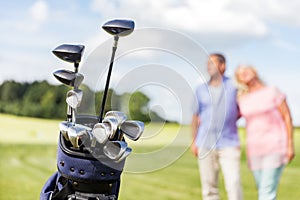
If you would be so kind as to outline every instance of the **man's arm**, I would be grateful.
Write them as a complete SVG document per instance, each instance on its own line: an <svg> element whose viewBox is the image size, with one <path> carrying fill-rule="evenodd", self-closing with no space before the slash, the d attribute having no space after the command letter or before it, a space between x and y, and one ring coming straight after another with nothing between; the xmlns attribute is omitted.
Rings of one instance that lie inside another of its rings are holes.
<svg viewBox="0 0 300 200"><path fill-rule="evenodd" d="M192 143L191 147L192 153L196 156L198 156L198 149L196 145L196 139L198 131L198 130L200 123L200 119L198 115L194 114L192 120L191 126L192 132Z"/></svg>

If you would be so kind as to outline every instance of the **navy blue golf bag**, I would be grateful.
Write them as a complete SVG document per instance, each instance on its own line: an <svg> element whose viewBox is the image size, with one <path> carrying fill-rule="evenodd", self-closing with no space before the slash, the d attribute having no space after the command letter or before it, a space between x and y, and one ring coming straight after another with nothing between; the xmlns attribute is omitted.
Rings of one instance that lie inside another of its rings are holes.
<svg viewBox="0 0 300 200"><path fill-rule="evenodd" d="M80 148L74 148L69 141L66 140L60 131L57 152L57 171L48 179L43 188L40 195L40 200L73 200L78 199L83 200L87 199L110 200L117 200L120 186L120 177L124 167L125 159L119 162L116 162L104 156L102 151L103 147L98 145L93 151L84 149L86 147L82 144ZM96 117L89 117L85 116L77 119L77 123L92 127L97 121Z"/></svg>

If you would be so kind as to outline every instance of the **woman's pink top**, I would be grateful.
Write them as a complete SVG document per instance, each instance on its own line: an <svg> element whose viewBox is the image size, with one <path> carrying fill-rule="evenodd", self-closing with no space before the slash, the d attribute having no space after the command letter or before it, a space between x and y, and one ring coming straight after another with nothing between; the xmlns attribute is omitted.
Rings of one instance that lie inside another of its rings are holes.
<svg viewBox="0 0 300 200"><path fill-rule="evenodd" d="M287 163L287 130L281 114L279 111L278 107L285 99L285 95L276 88L271 86L267 86L255 91L241 96L239 103L241 114L246 120L247 142L247 149L248 165L251 170L255 170L272 168L276 168Z"/></svg>

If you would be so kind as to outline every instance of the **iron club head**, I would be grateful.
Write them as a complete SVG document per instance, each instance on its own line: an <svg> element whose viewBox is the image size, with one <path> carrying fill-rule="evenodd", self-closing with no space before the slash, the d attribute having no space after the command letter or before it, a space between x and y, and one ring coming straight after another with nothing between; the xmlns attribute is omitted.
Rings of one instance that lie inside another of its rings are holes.
<svg viewBox="0 0 300 200"><path fill-rule="evenodd" d="M100 123L96 123L98 124L95 124L92 130L93 139L92 140L92 147L94 147L96 146L96 142L101 143L99 144L104 144L108 139L110 135L110 128L108 124Z"/></svg>
<svg viewBox="0 0 300 200"><path fill-rule="evenodd" d="M127 148L127 143L123 141L109 141L104 145L103 150L104 154L110 159L115 161L120 159L126 150Z"/></svg>
<svg viewBox="0 0 300 200"><path fill-rule="evenodd" d="M114 137L117 130L119 126L118 120L115 118L104 118L102 123L107 124L109 128L109 139L112 139Z"/></svg>
<svg viewBox="0 0 300 200"><path fill-rule="evenodd" d="M71 90L67 92L67 94L66 101L69 106L74 109L78 108L80 105L82 100L83 92L80 90Z"/></svg>
<svg viewBox="0 0 300 200"><path fill-rule="evenodd" d="M127 136L130 139L135 141L139 139L142 134L144 130L144 123L140 121L130 120L128 120L121 124L120 128L121 132Z"/></svg>
<svg viewBox="0 0 300 200"><path fill-rule="evenodd" d="M77 148L79 147L79 143L80 139L85 140L90 137L89 131L92 129L88 127L83 125L77 124L74 125L69 127L67 132L69 140L71 143L73 147Z"/></svg>
<svg viewBox="0 0 300 200"><path fill-rule="evenodd" d="M118 122L118 126L120 126L125 120L126 122L127 117L126 116L123 112L119 111L109 111L105 114L105 118L116 118Z"/></svg>
<svg viewBox="0 0 300 200"><path fill-rule="evenodd" d="M133 150L129 147L127 147L125 151L122 155L117 161L116 159L116 162L120 162L130 155L132 151Z"/></svg>
<svg viewBox="0 0 300 200"><path fill-rule="evenodd" d="M71 125L72 124L66 121L64 121L59 123L59 128L62 134L67 141L69 141L68 134L67 136L68 130L68 129Z"/></svg>

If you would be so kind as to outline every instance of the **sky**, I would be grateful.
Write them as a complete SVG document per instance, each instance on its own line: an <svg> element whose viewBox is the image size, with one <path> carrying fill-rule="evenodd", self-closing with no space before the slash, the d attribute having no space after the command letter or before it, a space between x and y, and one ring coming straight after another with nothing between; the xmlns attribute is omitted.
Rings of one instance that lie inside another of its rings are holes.
<svg viewBox="0 0 300 200"><path fill-rule="evenodd" d="M227 57L227 76L233 76L235 68L240 64L250 64L256 67L259 74L266 84L274 85L286 94L295 126L300 124L300 92L298 88L300 81L298 77L300 73L300 18L298 12L300 8L300 0L291 0L287 2L280 0L188 0L182 1L176 0L154 1L128 0L124 1L116 0L69 0L55 1L33 0L1 1L0 6L1 45L0 54L0 63L1 67L0 82L7 80L25 81L46 80L54 84L58 83L51 74L56 70L62 68L72 69L72 65L59 60L50 52L60 44L85 44L85 49L81 70L85 77L86 83L90 83L94 89L101 88L105 79L100 79L95 76L104 76L104 70L109 60L112 37L101 29L102 25L109 20L117 18L133 19L135 23L135 30L133 34L125 38L120 38L118 52L111 85L121 92L140 89L149 93L152 98L151 103L152 109L159 111L171 119L184 118L185 123L189 121L188 113L190 100L185 94L192 91L199 77L205 77L204 63L206 55L211 52L221 52Z"/></svg>

